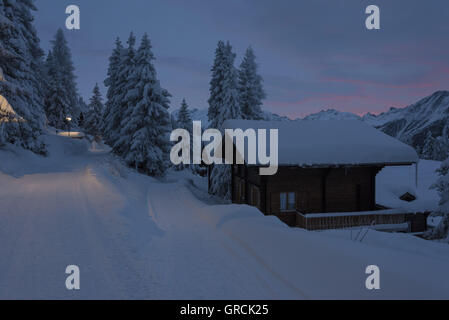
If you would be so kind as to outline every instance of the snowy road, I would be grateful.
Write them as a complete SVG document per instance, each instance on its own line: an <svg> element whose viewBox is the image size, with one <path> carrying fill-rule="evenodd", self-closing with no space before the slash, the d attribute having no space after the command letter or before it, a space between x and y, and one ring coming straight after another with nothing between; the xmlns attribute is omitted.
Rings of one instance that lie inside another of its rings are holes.
<svg viewBox="0 0 449 320"><path fill-rule="evenodd" d="M98 153L72 154L59 145L57 160L40 170L17 178L0 173L0 257L0 298L151 298L266 297L275 297L286 292L270 287L270 273L254 271L243 259L228 258L237 255L229 240L222 234L216 234L206 206L194 198L182 182L162 184L150 178L131 173L128 179L114 176L108 154ZM82 289L78 292L70 292L65 287L65 267L72 264L80 266ZM78 142L69 140L68 150ZM54 144L65 140L53 139ZM296 297L294 292L287 296Z"/></svg>
<svg viewBox="0 0 449 320"><path fill-rule="evenodd" d="M445 273L449 266L449 250L443 245L430 243L414 238L406 238L413 250L399 250L358 243L336 236L290 229L272 217L264 217L253 208L245 206L213 204L193 182L186 179L175 182L176 174L163 183L120 167L112 157L100 149L87 148L85 142L50 135L51 155L47 160L25 153L17 153L13 150L0 152L0 298L25 298L88 299L93 298L192 299L199 298L268 299L349 298L449 298L449 284ZM365 266L378 263L382 271L382 289L376 292L365 290ZM65 267L73 264L79 266L81 271L81 291L68 291L65 287ZM404 238L390 237L393 242L400 243Z"/></svg>

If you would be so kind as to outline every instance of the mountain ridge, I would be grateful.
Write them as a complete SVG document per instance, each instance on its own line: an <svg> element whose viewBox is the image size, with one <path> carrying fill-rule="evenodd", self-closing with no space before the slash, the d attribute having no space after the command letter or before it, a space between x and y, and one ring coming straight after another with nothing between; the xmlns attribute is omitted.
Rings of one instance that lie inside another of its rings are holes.
<svg viewBox="0 0 449 320"><path fill-rule="evenodd" d="M447 158L449 151L449 91L441 90L421 99L417 102L408 106L401 108L392 107L387 111L377 115L369 113L362 116L349 112L344 112L333 109L324 109L319 112L308 115L302 118L292 119L269 112L265 111L266 120L273 121L296 121L319 120L356 120L363 121L391 136L415 148L421 157L425 159L442 161ZM203 124L208 124L207 109L191 109L192 120L201 120ZM177 110L174 110L173 116L177 116Z"/></svg>

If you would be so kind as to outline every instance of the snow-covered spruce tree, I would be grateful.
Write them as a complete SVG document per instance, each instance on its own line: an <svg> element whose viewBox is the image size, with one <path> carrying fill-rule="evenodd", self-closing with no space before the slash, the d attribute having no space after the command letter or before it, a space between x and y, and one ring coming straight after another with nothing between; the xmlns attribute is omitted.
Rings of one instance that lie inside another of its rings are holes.
<svg viewBox="0 0 449 320"><path fill-rule="evenodd" d="M239 103L243 118L250 120L264 120L264 115L261 108L262 104L262 101L266 96L262 86L262 78L257 71L258 67L255 60L256 58L253 50L250 46L246 52L239 70Z"/></svg>
<svg viewBox="0 0 449 320"><path fill-rule="evenodd" d="M234 65L235 55L232 51L232 47L229 43L225 44L221 41L219 41L216 51L214 64L212 68L212 78L210 84L210 97L208 101L209 105L208 115L211 128L220 128L225 120L232 119L238 119L242 118L241 111L239 106L238 91L238 78L237 71Z"/></svg>
<svg viewBox="0 0 449 320"><path fill-rule="evenodd" d="M220 40L215 53L215 60L212 69L212 78L210 84L209 110L208 114L211 126L213 128L221 129L224 122L229 119L242 119L239 103L238 86L238 76L237 71L234 65L235 55L232 51L232 47L229 43L225 44ZM213 167L211 174L211 185L209 191L213 194L224 198L229 200L231 196L231 188L230 184L231 178L231 167L228 165L217 165Z"/></svg>
<svg viewBox="0 0 449 320"><path fill-rule="evenodd" d="M103 111L104 107L102 102L102 98L98 84L96 84L93 90L93 95L90 100L89 109L87 113L84 126L87 132L88 133L94 136L98 136L101 135L101 131Z"/></svg>
<svg viewBox="0 0 449 320"><path fill-rule="evenodd" d="M446 131L445 129L442 134L444 135L434 138L431 131L428 132L425 141L423 148L421 152L421 155L424 159L441 161L445 160L447 154L449 150L449 144Z"/></svg>
<svg viewBox="0 0 449 320"><path fill-rule="evenodd" d="M67 95L62 81L60 81L61 77L59 69L52 52L50 51L47 56L46 67L47 76L45 105L48 122L53 127L60 129L65 129L66 125L66 117L70 115L70 102Z"/></svg>
<svg viewBox="0 0 449 320"><path fill-rule="evenodd" d="M77 122L79 127L83 128L84 127L85 119L85 114L87 114L89 108L87 104L85 103L84 99L80 96L78 100L78 104L80 112L77 118Z"/></svg>
<svg viewBox="0 0 449 320"><path fill-rule="evenodd" d="M18 0L12 1L0 0L0 67L3 71L3 78L0 82L0 93L12 108L14 113L13 120L2 124L2 132L4 142L13 143L38 153L45 154L45 146L39 138L45 123L45 115L43 111L42 68L42 58L43 54L36 31L33 26L33 20L32 11L36 10L31 0Z"/></svg>
<svg viewBox="0 0 449 320"><path fill-rule="evenodd" d="M120 80L118 76L118 72L121 60L124 53L124 49L122 44L120 38L117 38L115 42L115 47L109 59L109 65L107 74L107 78L105 79L104 83L107 88L105 108L103 116L103 124L102 129L103 137L106 143L112 144L110 132L117 128L112 126L114 124L115 120L113 115L118 115L115 114L117 103L116 97L118 84Z"/></svg>
<svg viewBox="0 0 449 320"><path fill-rule="evenodd" d="M80 113L78 102L79 103L76 85L73 64L70 51L62 29L59 28L52 43L51 56L47 58L47 80L50 84L49 92L47 92L46 105L46 111L49 124L59 129L64 129L64 124L61 125L60 119L64 119L70 115L75 121ZM55 101L54 95L57 90L59 96L56 100L59 100L60 104L52 105Z"/></svg>
<svg viewBox="0 0 449 320"><path fill-rule="evenodd" d="M441 199L440 198L439 208L435 214L443 217L439 225L427 235L428 238L433 239L441 239L446 242L449 242L449 158L443 162L441 167L438 171L440 176L436 183L431 187L438 191L440 195Z"/></svg>
<svg viewBox="0 0 449 320"><path fill-rule="evenodd" d="M170 143L169 138L171 126L171 121L169 111L169 99L170 95L167 90L162 88L157 78L157 74L153 64L154 56L152 52L152 46L147 34L145 34L142 39L141 44L135 56L135 64L132 72L128 73L127 84L127 92L125 99L127 106L121 125L122 129L118 144L122 146L123 156L128 165L151 176L162 176L169 166Z"/></svg>
<svg viewBox="0 0 449 320"><path fill-rule="evenodd" d="M114 154L123 155L129 146L129 141L123 140L121 134L122 129L121 125L126 113L128 109L128 102L130 98L128 94L133 88L130 80L135 69L135 57L136 53L134 48L136 39L132 31L127 42L128 48L122 50L120 44L116 42L116 47L117 53L122 52L116 61L118 61L117 67L112 71L111 69L111 74L105 83L108 87L108 99L107 104L108 114L105 119L104 132L106 135L106 142L113 148Z"/></svg>
<svg viewBox="0 0 449 320"><path fill-rule="evenodd" d="M180 110L179 110L177 119L178 127L187 130L191 133L192 131L192 121L189 109L188 110L188 105L185 99L183 99L181 105Z"/></svg>
<svg viewBox="0 0 449 320"><path fill-rule="evenodd" d="M191 147L193 144L193 138L192 133L193 135L192 126L193 122L191 117L187 102L186 102L185 98L181 101L181 106L178 112L177 119L175 119L175 129L179 129L178 128L187 130L189 133L190 139L189 139ZM192 168L192 171L194 171L195 165L187 165L182 164L175 166L175 169L180 170L190 167ZM184 137L185 140L188 137Z"/></svg>

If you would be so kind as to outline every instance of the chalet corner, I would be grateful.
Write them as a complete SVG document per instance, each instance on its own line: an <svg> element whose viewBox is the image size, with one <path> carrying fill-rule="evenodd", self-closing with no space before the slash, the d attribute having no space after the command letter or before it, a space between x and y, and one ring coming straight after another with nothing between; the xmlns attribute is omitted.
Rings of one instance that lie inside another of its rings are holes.
<svg viewBox="0 0 449 320"><path fill-rule="evenodd" d="M259 165L232 165L232 203L246 204L258 207L266 215L274 215L290 226L313 230L344 228L367 226L388 231L420 232L426 230L428 213L401 208L386 208L376 204L376 174L386 166L408 166L417 165L419 158L414 149L360 121L303 121L279 122L232 120L224 123L224 129L278 129L279 137L279 171L273 176L259 176Z"/></svg>

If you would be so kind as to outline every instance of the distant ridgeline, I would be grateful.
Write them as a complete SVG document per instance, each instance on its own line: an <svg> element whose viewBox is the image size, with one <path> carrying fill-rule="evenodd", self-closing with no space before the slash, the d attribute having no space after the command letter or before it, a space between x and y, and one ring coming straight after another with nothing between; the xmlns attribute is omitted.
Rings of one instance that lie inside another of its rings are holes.
<svg viewBox="0 0 449 320"><path fill-rule="evenodd" d="M388 111L378 115L368 114L362 117L352 113L339 111L331 109L322 111L305 117L304 120L328 120L339 119L350 120L350 119L363 121L379 129L385 133L396 138L405 143L410 145L415 148L422 159L443 161L448 157L449 149L449 91L438 91L433 94L421 100L414 104L404 108L392 108Z"/></svg>
<svg viewBox="0 0 449 320"><path fill-rule="evenodd" d="M425 159L442 161L448 157L449 147L449 91L438 91L433 94L421 100L414 104L404 108L392 108L388 111L378 115L368 114L362 117L352 113L346 112L342 112L332 109L322 111L308 116L302 119L291 120L269 112L265 112L266 120L290 121L309 120L361 120L379 129L387 134L396 138L405 143L410 145L416 149L421 158ZM207 110L193 109L191 115L193 120L202 121L204 127L208 127ZM173 113L176 117L177 110Z"/></svg>

